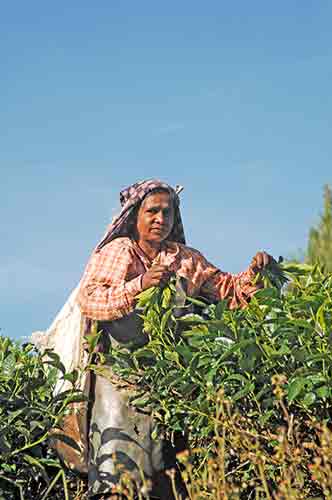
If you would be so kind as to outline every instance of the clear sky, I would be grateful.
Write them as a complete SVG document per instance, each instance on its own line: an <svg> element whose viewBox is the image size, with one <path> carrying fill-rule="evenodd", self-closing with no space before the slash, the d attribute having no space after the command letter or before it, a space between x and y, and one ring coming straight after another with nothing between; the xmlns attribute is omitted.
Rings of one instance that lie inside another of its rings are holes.
<svg viewBox="0 0 332 500"><path fill-rule="evenodd" d="M2 2L0 18L0 325L2 334L18 338L47 327L73 287L77 284L91 251L119 206L118 191L129 184L145 178L156 177L186 187L181 195L184 221L188 243L200 250L221 269L233 272L243 271L257 250L264 249L275 255L291 256L305 247L309 227L316 222L322 203L323 183L332 183L332 31L332 2L328 1L181 1L72 0L13 2Z"/></svg>

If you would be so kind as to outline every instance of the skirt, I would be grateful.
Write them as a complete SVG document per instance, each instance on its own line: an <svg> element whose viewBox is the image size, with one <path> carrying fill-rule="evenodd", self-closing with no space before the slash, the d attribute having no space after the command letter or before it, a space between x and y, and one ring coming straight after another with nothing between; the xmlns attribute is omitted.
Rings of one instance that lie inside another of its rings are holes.
<svg viewBox="0 0 332 500"><path fill-rule="evenodd" d="M153 494L153 488L154 478L161 472L167 469L176 468L176 448L168 441L162 437L154 438L155 423L149 411L142 411L133 407L129 402L132 393L130 389L120 388L112 382L112 367L103 365L103 376L94 373L91 387L93 399L91 409L89 430L89 464L88 471L89 495L112 494L127 474L138 490L146 494ZM102 322L99 326L103 331L102 349L106 349L111 345L125 344L134 340L137 347L145 344L148 339L142 332L140 320L137 315L133 314L125 318L111 322Z"/></svg>

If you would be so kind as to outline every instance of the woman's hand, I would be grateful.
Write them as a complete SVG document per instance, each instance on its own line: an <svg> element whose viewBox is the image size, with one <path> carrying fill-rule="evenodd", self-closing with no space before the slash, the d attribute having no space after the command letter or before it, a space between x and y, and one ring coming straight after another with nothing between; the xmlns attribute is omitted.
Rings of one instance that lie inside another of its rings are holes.
<svg viewBox="0 0 332 500"><path fill-rule="evenodd" d="M169 279L172 273L170 272L168 267L164 265L155 264L143 275L142 282L142 289L144 290L149 288L153 286L161 286L165 284Z"/></svg>
<svg viewBox="0 0 332 500"><path fill-rule="evenodd" d="M276 263L275 259L270 255L263 251L261 251L256 253L256 254L253 258L249 267L249 269L255 273L257 273L262 269L272 262Z"/></svg>

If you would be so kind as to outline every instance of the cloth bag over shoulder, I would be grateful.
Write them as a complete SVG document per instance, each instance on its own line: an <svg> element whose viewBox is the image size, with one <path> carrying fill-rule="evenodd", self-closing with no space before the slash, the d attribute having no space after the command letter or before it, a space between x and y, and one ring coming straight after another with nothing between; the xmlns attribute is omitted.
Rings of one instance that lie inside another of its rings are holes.
<svg viewBox="0 0 332 500"><path fill-rule="evenodd" d="M47 349L52 349L59 357L67 373L77 368L80 374L77 387L88 397L90 389L90 373L84 370L88 362L88 354L83 348L84 319L77 304L78 286L73 291L49 328L44 332L34 332L31 337L31 341L41 353ZM87 423L88 409L88 401L78 403L71 403L70 413L64 417L60 429L54 429L55 434L60 435L58 439L52 439L52 445L62 459L68 467L81 473L87 473L88 465L88 427ZM59 371L57 380L54 390L54 396L71 389L72 385L69 381L63 380Z"/></svg>

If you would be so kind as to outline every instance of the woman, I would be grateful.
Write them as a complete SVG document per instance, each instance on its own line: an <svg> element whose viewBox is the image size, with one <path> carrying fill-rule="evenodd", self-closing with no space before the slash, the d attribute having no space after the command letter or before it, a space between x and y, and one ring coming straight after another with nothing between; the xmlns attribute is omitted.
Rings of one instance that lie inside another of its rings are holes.
<svg viewBox="0 0 332 500"><path fill-rule="evenodd" d="M186 246L179 206L179 196L168 184L155 180L148 180L136 184L121 192L120 199L123 208L92 255L82 279L77 301L86 320L86 328L90 327L92 322L98 322L98 328L102 328L104 349L110 343L124 343L129 340L143 338L138 335L134 311L136 294L152 286L162 286L175 273L185 279L187 287L186 293L191 296L202 295L212 302L227 298L231 308L246 306L258 287L252 282L257 272L271 261L272 257L264 252L258 252L247 270L237 275L222 272L207 261L198 251ZM89 489L91 495L111 494L120 478L119 467L130 472L139 487L141 480L141 471L152 480L155 494L164 499L173 498L164 471L175 466L175 453L169 443L161 439L152 440L153 421L148 413L139 412L130 406L128 391L116 387L106 377L96 376L93 389L94 397L90 421L90 444Z"/></svg>

